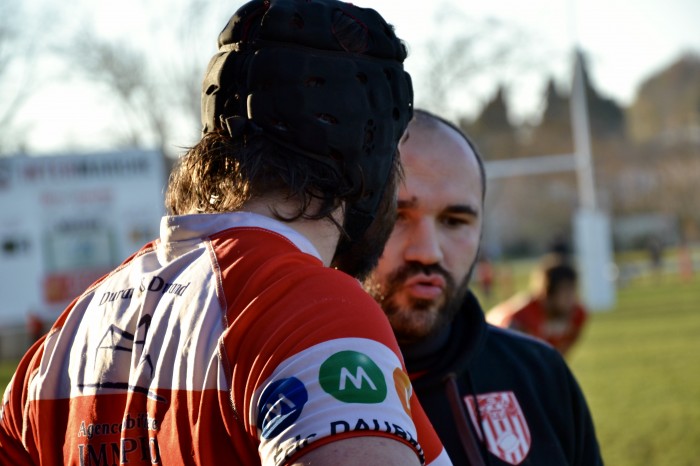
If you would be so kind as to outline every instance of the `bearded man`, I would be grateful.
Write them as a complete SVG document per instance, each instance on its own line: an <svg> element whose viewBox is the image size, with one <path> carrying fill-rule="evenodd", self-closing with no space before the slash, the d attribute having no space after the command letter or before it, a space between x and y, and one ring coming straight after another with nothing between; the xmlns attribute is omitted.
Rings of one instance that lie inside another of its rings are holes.
<svg viewBox="0 0 700 466"><path fill-rule="evenodd" d="M590 413L578 384L560 354L548 345L521 334L488 325L478 301L468 288L478 254L481 236L486 178L482 161L474 145L456 126L437 116L417 109L399 148L406 180L399 192L397 221L377 267L366 282L366 286L387 314L400 346L416 393L454 464L487 465L596 466L602 463Z"/></svg>

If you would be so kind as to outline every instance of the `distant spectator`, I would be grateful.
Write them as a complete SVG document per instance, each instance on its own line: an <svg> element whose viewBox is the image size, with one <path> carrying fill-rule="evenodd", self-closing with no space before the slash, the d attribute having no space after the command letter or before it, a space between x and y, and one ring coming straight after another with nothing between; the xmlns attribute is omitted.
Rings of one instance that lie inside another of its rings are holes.
<svg viewBox="0 0 700 466"><path fill-rule="evenodd" d="M496 326L518 330L544 340L556 348L562 355L566 355L579 337L588 315L577 297L577 273L573 267L556 255L547 255L539 266L533 273L530 292L518 294L498 305L487 313L487 321Z"/></svg>
<svg viewBox="0 0 700 466"><path fill-rule="evenodd" d="M655 274L660 272L663 264L663 260L662 256L663 252L663 245L658 237L654 236L650 238L647 246L652 270Z"/></svg>
<svg viewBox="0 0 700 466"><path fill-rule="evenodd" d="M678 266L680 275L682 279L688 281L692 280L694 272L693 267L693 263L692 252L687 242L683 239L680 244L678 250Z"/></svg>

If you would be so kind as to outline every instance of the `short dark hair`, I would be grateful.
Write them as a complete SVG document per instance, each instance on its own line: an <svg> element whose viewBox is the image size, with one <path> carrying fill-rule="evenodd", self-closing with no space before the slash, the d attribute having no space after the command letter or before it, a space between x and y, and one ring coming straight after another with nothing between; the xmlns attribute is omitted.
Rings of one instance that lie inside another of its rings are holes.
<svg viewBox="0 0 700 466"><path fill-rule="evenodd" d="M448 120L424 109L415 108L414 111L414 115L413 119L420 124L442 124L453 130L461 136L467 143L475 155L478 164L482 186L482 202L485 198L486 190L486 177L485 168L482 156L477 146L460 127Z"/></svg>
<svg viewBox="0 0 700 466"><path fill-rule="evenodd" d="M536 295L543 297L552 297L562 286L569 285L576 286L578 275L573 266L558 255L554 254L548 254L542 258L537 268L534 270L531 282L532 290Z"/></svg>

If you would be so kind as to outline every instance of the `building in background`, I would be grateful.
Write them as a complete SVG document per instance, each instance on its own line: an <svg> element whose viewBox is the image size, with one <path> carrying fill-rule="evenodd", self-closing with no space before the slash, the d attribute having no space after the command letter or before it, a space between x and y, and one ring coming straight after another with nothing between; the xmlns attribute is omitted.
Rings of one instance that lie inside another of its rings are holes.
<svg viewBox="0 0 700 466"><path fill-rule="evenodd" d="M125 151L97 154L64 155L37 157L0 157L0 297L0 357L12 356L11 352L24 351L23 340L17 341L18 329L25 329L29 322L33 334L39 332L41 322L50 325L68 303L99 278L158 235L160 217L164 214L163 201L166 172L162 155L156 151Z"/></svg>

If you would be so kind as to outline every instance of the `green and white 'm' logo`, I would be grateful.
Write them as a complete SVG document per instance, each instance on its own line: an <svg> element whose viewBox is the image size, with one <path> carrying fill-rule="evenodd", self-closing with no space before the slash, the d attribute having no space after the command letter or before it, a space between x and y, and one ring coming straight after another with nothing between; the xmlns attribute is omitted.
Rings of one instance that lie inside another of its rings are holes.
<svg viewBox="0 0 700 466"><path fill-rule="evenodd" d="M385 400L387 393L387 388L384 375L378 366L365 354L354 351L344 351L333 354L320 366L319 380L321 388L338 400L348 403L380 403Z"/></svg>

